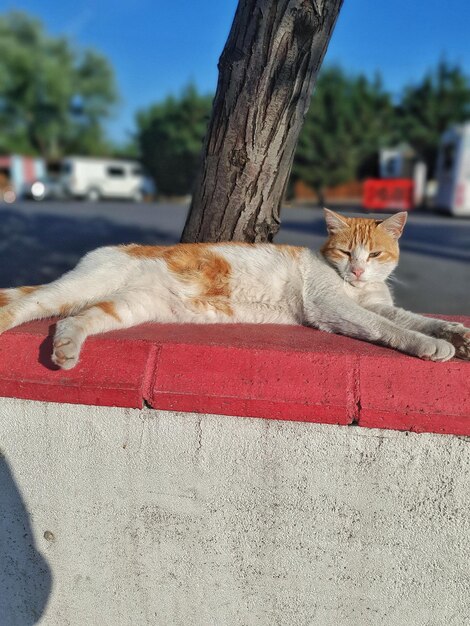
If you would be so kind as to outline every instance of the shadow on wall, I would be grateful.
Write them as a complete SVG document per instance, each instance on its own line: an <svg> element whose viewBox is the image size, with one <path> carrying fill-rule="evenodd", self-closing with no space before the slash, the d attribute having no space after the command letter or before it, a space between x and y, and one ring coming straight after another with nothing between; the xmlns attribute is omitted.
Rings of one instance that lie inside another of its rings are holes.
<svg viewBox="0 0 470 626"><path fill-rule="evenodd" d="M72 218L47 215L25 215L9 210L1 210L0 215L0 288L11 287L30 284L40 284L50 282L75 266L79 259L87 252L101 246L131 243L164 245L175 243L174 236L160 230L115 224L105 219L97 218Z"/></svg>
<svg viewBox="0 0 470 626"><path fill-rule="evenodd" d="M1 505L0 522L0 623L5 626L29 626L37 623L43 613L50 593L52 578L49 566L38 550L36 549L27 511L10 469L4 457L0 455L0 501Z"/></svg>

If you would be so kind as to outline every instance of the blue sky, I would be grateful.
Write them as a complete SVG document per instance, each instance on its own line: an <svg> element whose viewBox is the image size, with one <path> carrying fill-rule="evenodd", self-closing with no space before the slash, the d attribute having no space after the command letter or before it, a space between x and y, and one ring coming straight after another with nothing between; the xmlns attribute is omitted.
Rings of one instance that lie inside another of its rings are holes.
<svg viewBox="0 0 470 626"><path fill-rule="evenodd" d="M232 22L237 0L102 0L77 0L73 3L62 0L0 0L0 12L15 9L29 12L40 18L51 34L68 34L79 46L92 46L104 53L114 66L121 96L121 102L109 127L110 136L120 142L133 128L134 112L172 93L177 93L190 81L194 81L203 92L214 91L217 79L217 62ZM379 69L388 88L397 94L404 84L418 79L444 55L449 61L460 63L466 72L470 75L470 4L468 0L396 0L390 3L379 0L345 0L326 58L326 63L338 63L349 70L373 75Z"/></svg>

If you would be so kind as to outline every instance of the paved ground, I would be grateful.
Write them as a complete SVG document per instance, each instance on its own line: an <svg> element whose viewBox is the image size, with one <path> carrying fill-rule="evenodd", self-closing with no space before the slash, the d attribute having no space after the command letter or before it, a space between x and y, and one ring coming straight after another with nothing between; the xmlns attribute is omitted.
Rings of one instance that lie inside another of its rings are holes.
<svg viewBox="0 0 470 626"><path fill-rule="evenodd" d="M178 241L185 220L187 205L182 204L74 203L45 203L24 202L13 205L0 205L0 286L34 284L52 280L73 266L84 253L99 246L130 242L167 244ZM422 213L411 214L401 242L402 256L393 284L398 304L417 311L454 314L470 314L470 220ZM276 241L318 248L325 237L323 216L320 208L285 208L282 215L282 227Z"/></svg>

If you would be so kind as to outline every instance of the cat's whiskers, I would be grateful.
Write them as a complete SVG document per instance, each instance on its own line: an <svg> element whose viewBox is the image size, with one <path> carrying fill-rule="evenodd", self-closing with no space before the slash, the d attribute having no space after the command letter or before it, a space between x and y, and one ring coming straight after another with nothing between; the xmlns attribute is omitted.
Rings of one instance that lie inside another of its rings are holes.
<svg viewBox="0 0 470 626"><path fill-rule="evenodd" d="M403 280L398 278L394 275L389 275L387 279L386 280L397 284L405 286L409 286L409 282Z"/></svg>

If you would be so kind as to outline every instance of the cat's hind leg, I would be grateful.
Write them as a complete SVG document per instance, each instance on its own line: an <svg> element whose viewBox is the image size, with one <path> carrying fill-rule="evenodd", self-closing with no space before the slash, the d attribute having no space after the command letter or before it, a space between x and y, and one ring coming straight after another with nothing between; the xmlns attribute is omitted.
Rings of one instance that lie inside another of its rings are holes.
<svg viewBox="0 0 470 626"><path fill-rule="evenodd" d="M34 287L22 287L0 290L0 333L28 321L50 317L54 315L64 315L80 309L83 304L76 297L74 303L61 292L60 284L57 280L56 283Z"/></svg>
<svg viewBox="0 0 470 626"><path fill-rule="evenodd" d="M82 346L88 336L109 331L126 328L150 321L171 321L171 311L166 311L164 306L160 306L156 313L156 304L151 294L144 292L128 292L102 301L97 302L77 314L58 321L53 341L53 349L52 360L55 364L63 369L71 369L77 364Z"/></svg>
<svg viewBox="0 0 470 626"><path fill-rule="evenodd" d="M55 316L63 316L75 313L99 300L103 300L112 295L126 284L129 272L132 268L128 260L117 248L110 247L98 249L86 255L75 268L68 272L58 279L46 285L20 287L0 290L0 333L4 331L29 321Z"/></svg>
<svg viewBox="0 0 470 626"><path fill-rule="evenodd" d="M42 288L44 285L38 285L36 286L23 286L19 287L11 288L0 289L0 307L6 306Z"/></svg>

